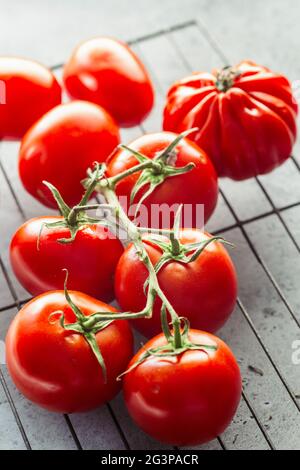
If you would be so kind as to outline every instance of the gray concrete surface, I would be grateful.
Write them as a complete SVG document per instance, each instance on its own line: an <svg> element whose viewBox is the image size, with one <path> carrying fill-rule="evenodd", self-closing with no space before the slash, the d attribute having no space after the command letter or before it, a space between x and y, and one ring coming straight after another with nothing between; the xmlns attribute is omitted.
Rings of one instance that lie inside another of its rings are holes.
<svg viewBox="0 0 300 470"><path fill-rule="evenodd" d="M285 208L300 201L300 174L295 162L299 162L299 147L297 143L294 159L268 176L242 183L222 179L219 205L207 228L212 231L223 230L224 235L237 245L232 254L239 273L240 285L239 305L227 324L219 334L230 344L238 358L243 376L244 394L238 413L230 427L220 438L205 446L202 450L243 449L300 449L300 365L292 365L292 342L300 337L300 298L299 293L300 253L299 207ZM287 74L291 80L300 79L299 46L300 3L296 0L281 1L237 0L151 0L98 1L94 0L41 1L33 0L8 2L0 0L0 54L12 54L35 58L50 66L64 62L72 49L79 41L98 34L106 34L129 40L152 33L178 23L197 19L199 24L142 42L134 47L148 66L156 86L157 96L156 108L141 129L135 128L123 132L124 141L128 142L143 131L157 131L161 125L161 111L166 90L173 81L196 69L208 70L223 63L249 58ZM9 379L6 368L2 365L0 379L0 448L67 449L79 447L86 449L163 449L160 444L150 439L137 429L128 416L121 398L117 397L110 406L85 415L60 416L41 411L21 397ZM28 299L28 295L13 276L8 262L7 249L11 235L24 219L45 213L45 209L25 193L18 179L16 162L18 150L17 143L0 143L0 340L4 338L9 322L15 313L15 301ZM248 221L270 212L274 215Z"/></svg>

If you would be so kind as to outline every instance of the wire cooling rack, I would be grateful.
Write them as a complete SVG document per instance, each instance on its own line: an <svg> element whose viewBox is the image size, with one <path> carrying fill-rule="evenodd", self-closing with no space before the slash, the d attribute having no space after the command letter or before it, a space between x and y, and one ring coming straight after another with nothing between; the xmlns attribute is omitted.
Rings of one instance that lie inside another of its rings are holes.
<svg viewBox="0 0 300 470"><path fill-rule="evenodd" d="M269 175L241 183L222 179L218 208L207 228L212 233L223 234L238 247L232 253L238 270L240 282L240 295L236 310L228 323L219 333L233 349L240 363L244 388L241 404L237 415L228 430L214 441L199 448L216 450L243 449L300 449L300 390L299 367L292 362L293 344L300 336L300 295L299 291L300 253L300 164L293 156L284 166ZM4 423L2 433L0 427L0 448L67 449L164 449L168 448L150 439L135 427L128 416L120 397L96 412L82 415L53 415L37 409L18 394L7 373L6 365L0 367L0 423ZM141 127L123 131L123 141L128 142L142 133L161 129L161 114L165 93L172 82L195 70L206 70L229 62L222 49L201 23L191 21L129 41L130 45L141 57L149 69L155 84L157 97L156 108ZM14 143L2 143L0 147L1 231L0 254L0 317L1 339L4 338L9 322L15 313L29 298L12 274L7 256L9 239L19 224L30 217L45 214L45 209L27 195L18 181L16 164L18 145ZM56 64L52 68L59 76L63 64Z"/></svg>

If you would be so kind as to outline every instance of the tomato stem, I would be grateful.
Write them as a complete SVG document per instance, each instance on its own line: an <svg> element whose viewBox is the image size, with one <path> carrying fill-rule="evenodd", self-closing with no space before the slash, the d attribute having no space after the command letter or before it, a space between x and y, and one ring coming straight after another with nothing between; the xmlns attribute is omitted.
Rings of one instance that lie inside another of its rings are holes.
<svg viewBox="0 0 300 470"><path fill-rule="evenodd" d="M170 234L171 250L171 252L174 257L178 257L182 251L182 249L181 244L179 240L180 224L183 205L181 204L178 209L176 214L174 223L173 230Z"/></svg>
<svg viewBox="0 0 300 470"><path fill-rule="evenodd" d="M175 350L177 349L181 349L182 347L182 338L181 334L180 321L179 317L178 317L173 320L174 336L174 344Z"/></svg>
<svg viewBox="0 0 300 470"><path fill-rule="evenodd" d="M235 68L231 66L226 66L219 70L216 77L216 82L215 84L217 89L221 92L225 92L229 90L234 84L235 80L240 74L240 72Z"/></svg>
<svg viewBox="0 0 300 470"><path fill-rule="evenodd" d="M123 208L120 204L117 196L113 188L111 188L110 179L108 179L108 184L100 189L109 205L115 208L115 212L116 216L125 230L127 231L128 237L133 243L140 258L148 270L149 276L149 287L148 292L149 308L151 305L151 312L154 304L154 296L150 295L153 289L162 301L170 315L173 325L175 321L175 326L174 331L177 326L178 316L175 310L161 289L159 285L155 269L144 246L142 239L142 235L137 227L128 217ZM141 315L140 311L137 315ZM126 319L129 319L128 315Z"/></svg>
<svg viewBox="0 0 300 470"><path fill-rule="evenodd" d="M150 160L139 164L121 173L109 178L110 184L112 188L116 186L117 183L127 177L132 175L133 174L145 170L143 169L151 168L154 166L152 161ZM133 153L132 149L130 151Z"/></svg>

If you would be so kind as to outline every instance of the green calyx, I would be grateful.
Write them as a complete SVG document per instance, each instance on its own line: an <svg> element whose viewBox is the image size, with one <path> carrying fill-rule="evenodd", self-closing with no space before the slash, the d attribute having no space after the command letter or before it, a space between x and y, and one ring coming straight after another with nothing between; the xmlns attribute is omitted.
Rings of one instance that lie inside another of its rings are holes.
<svg viewBox="0 0 300 470"><path fill-rule="evenodd" d="M215 85L217 89L221 92L225 92L229 90L234 84L235 80L240 74L240 73L237 69L237 68L230 66L226 66L219 70L216 77L216 81Z"/></svg>
<svg viewBox="0 0 300 470"><path fill-rule="evenodd" d="M100 224L108 228L107 222L105 220L91 217L86 214L86 210L96 210L100 208L108 209L108 205L96 204L87 204L105 170L104 166L100 166L97 164L95 170L92 175L88 180L86 187L86 190L79 204L71 208L66 204L57 188L50 183L45 181L43 182L51 192L64 219L56 222L43 224L41 227L40 233L38 239L38 250L40 246L40 238L44 227L49 229L62 228L68 228L70 232L70 237L58 239L58 242L65 244L70 243L74 241L79 230L81 230L91 225Z"/></svg>
<svg viewBox="0 0 300 470"><path fill-rule="evenodd" d="M84 337L91 349L101 367L103 374L105 384L107 380L107 375L106 366L102 355L96 339L96 334L108 326L114 321L113 317L114 313L102 312L109 318L105 320L100 320L94 316L100 314L96 313L86 317L79 308L72 300L67 288L68 275L68 271L64 270L66 274L64 285L64 289L65 297L69 305L76 317L76 322L69 324L65 324L65 317L63 312L53 312L49 318L60 313L60 317L59 321L62 328L65 330L80 334Z"/></svg>
<svg viewBox="0 0 300 470"><path fill-rule="evenodd" d="M197 128L193 128L182 133L175 138L166 149L161 152L152 159L124 145L120 146L135 156L139 163L144 166L138 179L132 190L130 197L130 203L133 204L135 198L141 189L147 186L148 188L138 202L135 212L135 217L136 217L142 204L148 196L152 194L155 189L164 182L167 178L184 174L192 170L196 166L192 162L183 167L176 167L177 152L176 148L182 139L198 129ZM119 177L116 177L111 179L117 182Z"/></svg>
<svg viewBox="0 0 300 470"><path fill-rule="evenodd" d="M165 305L163 305L161 311L161 317L162 329L167 341L167 344L156 348L146 349L143 355L128 369L117 378L119 379L124 375L130 372L151 357L168 358L179 356L188 351L195 350L203 351L207 354L211 351L217 351L217 345L198 344L191 341L189 333L190 327L189 322L186 318L178 317L176 321L171 321L172 328L171 330L167 320L167 314ZM183 327L181 327L181 323L183 323Z"/></svg>
<svg viewBox="0 0 300 470"><path fill-rule="evenodd" d="M160 259L155 266L156 274L160 271L164 265L171 261L177 261L186 264L192 263L194 261L200 256L207 246L214 242L219 242L233 246L221 237L217 236L200 242L191 244L182 244L178 239L170 240L170 242L164 242L155 238L151 238L151 241L162 249L163 253ZM176 251L174 253L174 246L176 247Z"/></svg>
<svg viewBox="0 0 300 470"><path fill-rule="evenodd" d="M106 311L96 312L88 316L84 315L78 306L73 301L69 293L67 288L68 274L68 270L64 269L66 275L64 285L64 291L65 297L76 318L75 323L66 323L64 313L61 311L56 311L51 314L49 318L60 315L59 321L62 328L65 330L74 332L83 336L87 342L101 367L105 384L107 381L107 375L106 366L96 338L97 333L109 326L113 321L120 320L127 320L141 318L150 318L152 314L152 310L156 294L152 285L149 285L149 292L146 307L141 311L136 313L130 312L122 312L122 313Z"/></svg>
<svg viewBox="0 0 300 470"><path fill-rule="evenodd" d="M200 242L187 244L182 244L180 241L180 224L182 209L182 204L176 214L173 229L169 235L169 241L163 241L153 236L149 239L163 251L162 256L155 266L156 275L161 270L164 265L171 261L177 261L184 264L188 264L196 260L206 248L210 244L217 241L232 246L232 244L228 242L222 237L216 236Z"/></svg>

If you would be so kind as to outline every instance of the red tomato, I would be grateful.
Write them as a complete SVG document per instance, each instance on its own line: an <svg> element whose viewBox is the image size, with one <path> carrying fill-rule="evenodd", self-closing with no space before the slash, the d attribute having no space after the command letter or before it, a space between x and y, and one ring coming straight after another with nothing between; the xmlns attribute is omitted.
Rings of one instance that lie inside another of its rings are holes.
<svg viewBox="0 0 300 470"><path fill-rule="evenodd" d="M233 67L220 71L215 71L211 74L202 72L196 73L177 82L169 89L164 114L164 129L176 132L180 132L190 128L198 127L199 131L192 134L191 138L202 148L206 151L211 158L220 176L228 176L237 180L241 180L269 172L281 164L290 156L296 136L296 126L297 104L292 95L292 90L289 82L285 77L272 72L267 68L248 61L244 61Z"/></svg>
<svg viewBox="0 0 300 470"><path fill-rule="evenodd" d="M93 166L93 162L103 162L119 143L119 130L112 118L105 110L94 104L82 101L71 102L56 107L41 118L28 132L24 137L22 141L19 158L19 170L21 179L26 190L37 199L47 206L57 208L56 204L50 191L42 182L46 180L56 186L66 203L72 206L78 203L84 191L80 181L85 178L87 169Z"/></svg>
<svg viewBox="0 0 300 470"><path fill-rule="evenodd" d="M96 334L96 340L105 362L107 370L107 380L105 384L103 372L96 358L86 340L81 334L66 330L60 325L59 316L48 318L54 312L64 312L66 324L76 322L76 317L66 301L63 291L53 291L44 294L32 300L22 308L13 321L9 329L6 340L6 356L8 369L13 380L19 391L29 399L40 406L52 411L66 413L86 411L97 407L112 399L119 392L121 382L115 381L119 374L123 372L132 356L133 348L132 333L126 321L115 321ZM98 311L115 311L113 308L82 293L70 292L73 301L81 309L83 314L88 316Z"/></svg>
<svg viewBox="0 0 300 470"><path fill-rule="evenodd" d="M75 239L72 243L64 244L59 243L58 239L70 237L69 229L60 227L48 229L45 226L40 237L39 250L37 245L40 231L43 224L63 221L63 217L40 217L28 221L18 229L12 239L10 247L10 257L12 266L17 278L26 289L33 295L38 295L48 290L63 289L65 274L61 271L66 268L69 273L68 285L70 289L81 291L94 297L109 302L114 299L114 274L117 263L123 251L121 242L99 225L90 226L78 231Z"/></svg>
<svg viewBox="0 0 300 470"><path fill-rule="evenodd" d="M50 70L39 63L29 60L13 57L0 57L0 139L20 139L33 123L53 107L61 103L61 88L56 79Z"/></svg>
<svg viewBox="0 0 300 470"><path fill-rule="evenodd" d="M179 316L188 318L193 328L214 332L224 324L234 309L237 296L237 278L234 266L227 252L221 243L213 242L204 249L204 250L195 261L188 264L173 260L164 265L158 274L159 285ZM115 275L115 295L123 311L139 312L146 306L146 297L144 293L144 284L148 276L147 269L137 255L134 247L131 243L120 258ZM152 319L139 319L131 320L135 328L148 338L153 336L161 331L160 313L161 309L161 301L157 298L154 305ZM183 245L208 240L211 236L196 230L185 229L180 235L180 241ZM162 255L162 250L145 236L144 244L153 266L159 261ZM166 241L166 237L156 236L159 240Z"/></svg>
<svg viewBox="0 0 300 470"><path fill-rule="evenodd" d="M142 219L145 214L148 220L143 219L141 225L157 228L168 228L172 227L175 211L170 212L170 217L164 217L164 209L184 204L183 218L184 226L201 228L203 224L202 209L204 204L204 223L209 219L215 208L218 196L218 185L216 172L206 154L194 143L185 138L179 143L172 155L174 167L183 167L192 162L196 167L187 173L170 177L157 187L151 195L147 197L143 203L148 213L141 212ZM165 149L176 138L176 134L165 132L161 132L142 136L131 143L129 147L152 159ZM120 149L107 160L107 176L114 176L138 164L136 157L126 150ZM124 196L129 205L131 193L141 173L136 173L120 181L116 187L117 196ZM132 203L136 204L148 189L149 185L138 191ZM163 209L160 215L159 206Z"/></svg>
<svg viewBox="0 0 300 470"><path fill-rule="evenodd" d="M124 376L124 394L126 405L133 420L148 434L159 441L179 446L196 445L212 440L222 433L230 423L237 409L241 395L241 378L239 368L233 354L226 344L218 338L207 333L196 330L191 330L189 336L194 343L217 346L217 350L189 350L175 357L150 357ZM166 344L165 335L161 334L148 342L136 355L130 362L129 367L140 360L146 349L159 347Z"/></svg>
<svg viewBox="0 0 300 470"><path fill-rule="evenodd" d="M99 37L87 41L79 45L75 50L64 68L63 77L66 88L71 97L91 101L102 106L110 112L120 126L127 127L138 125L142 122L152 109L154 98L152 83L144 66L138 58L126 44L115 39L104 37Z"/></svg>

